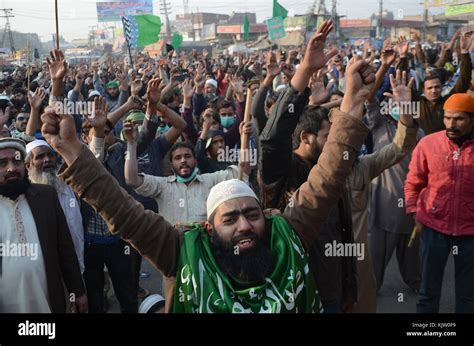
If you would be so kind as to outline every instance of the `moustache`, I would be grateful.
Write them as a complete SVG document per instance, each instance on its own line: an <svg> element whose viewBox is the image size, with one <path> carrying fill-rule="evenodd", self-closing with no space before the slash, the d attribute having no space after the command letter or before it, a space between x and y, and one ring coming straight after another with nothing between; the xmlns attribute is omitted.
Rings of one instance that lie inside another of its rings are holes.
<svg viewBox="0 0 474 346"><path fill-rule="evenodd" d="M446 130L448 132L457 134L460 133L460 130L456 128L450 128Z"/></svg>
<svg viewBox="0 0 474 346"><path fill-rule="evenodd" d="M250 232L236 236L232 238L232 242L235 244L237 244L240 240L245 239L250 239L254 240L259 238L253 233Z"/></svg>
<svg viewBox="0 0 474 346"><path fill-rule="evenodd" d="M12 178L16 178L21 179L21 175L18 173L7 173L4 178L7 179Z"/></svg>

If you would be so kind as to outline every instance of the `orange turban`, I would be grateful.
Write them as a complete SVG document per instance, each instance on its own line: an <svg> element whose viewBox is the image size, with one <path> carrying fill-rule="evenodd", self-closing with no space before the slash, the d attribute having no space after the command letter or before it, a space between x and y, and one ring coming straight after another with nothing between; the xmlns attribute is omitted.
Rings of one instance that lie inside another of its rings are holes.
<svg viewBox="0 0 474 346"><path fill-rule="evenodd" d="M474 97L464 93L458 93L451 96L450 96L444 104L444 110L458 111L461 112L474 113Z"/></svg>

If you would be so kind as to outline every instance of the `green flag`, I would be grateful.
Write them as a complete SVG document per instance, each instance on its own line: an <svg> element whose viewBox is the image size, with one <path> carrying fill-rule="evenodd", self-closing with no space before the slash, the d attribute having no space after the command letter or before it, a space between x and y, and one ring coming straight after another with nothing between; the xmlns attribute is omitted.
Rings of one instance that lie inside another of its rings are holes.
<svg viewBox="0 0 474 346"><path fill-rule="evenodd" d="M183 36L180 34L176 32L174 34L173 32L172 40L171 44L175 50L179 48L181 45L183 41Z"/></svg>
<svg viewBox="0 0 474 346"><path fill-rule="evenodd" d="M283 19L280 17L273 17L275 18L268 19L266 22L269 35L271 41L273 41L277 40L286 36L286 32L284 26Z"/></svg>
<svg viewBox="0 0 474 346"><path fill-rule="evenodd" d="M279 4L277 0L273 0L273 18L276 17L282 17L282 19L284 19L288 16L288 12L283 6Z"/></svg>
<svg viewBox="0 0 474 346"><path fill-rule="evenodd" d="M151 15L138 15L136 16L126 16L122 17L125 35L128 42L132 48L148 46L150 44L157 43L159 39L158 36L161 30L161 22L160 17Z"/></svg>
<svg viewBox="0 0 474 346"><path fill-rule="evenodd" d="M248 40L249 39L250 23L248 16L249 15L246 15L244 25L244 36L243 34L244 41Z"/></svg>

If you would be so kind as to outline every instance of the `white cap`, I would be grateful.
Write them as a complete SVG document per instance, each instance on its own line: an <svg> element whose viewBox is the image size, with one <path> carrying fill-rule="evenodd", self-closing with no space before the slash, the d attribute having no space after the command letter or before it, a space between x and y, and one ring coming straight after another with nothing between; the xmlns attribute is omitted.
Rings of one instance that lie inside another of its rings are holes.
<svg viewBox="0 0 474 346"><path fill-rule="evenodd" d="M147 298L143 300L139 307L138 313L148 313L149 310L156 304L162 302L166 301L165 300L161 295L157 294L152 294L147 297Z"/></svg>
<svg viewBox="0 0 474 346"><path fill-rule="evenodd" d="M241 197L250 197L254 198L259 201L255 193L247 184L240 180L236 179L231 179L220 183L211 188L207 201L207 216L209 222L209 218L218 206L227 201L233 199Z"/></svg>
<svg viewBox="0 0 474 346"><path fill-rule="evenodd" d="M26 153L28 154L34 149L41 146L45 146L51 149L52 149L51 147L46 141L42 140L34 140L26 145Z"/></svg>
<svg viewBox="0 0 474 346"><path fill-rule="evenodd" d="M88 98L89 98L93 96L99 96L100 98L101 94L96 90L91 90L89 93Z"/></svg>
<svg viewBox="0 0 474 346"><path fill-rule="evenodd" d="M217 89L218 86L218 82L216 80L212 79L208 79L205 83L205 85L211 84L209 85L211 85L215 88Z"/></svg>
<svg viewBox="0 0 474 346"><path fill-rule="evenodd" d="M282 92L282 91L286 90L287 86L288 85L282 84L277 86L275 91L278 93Z"/></svg>

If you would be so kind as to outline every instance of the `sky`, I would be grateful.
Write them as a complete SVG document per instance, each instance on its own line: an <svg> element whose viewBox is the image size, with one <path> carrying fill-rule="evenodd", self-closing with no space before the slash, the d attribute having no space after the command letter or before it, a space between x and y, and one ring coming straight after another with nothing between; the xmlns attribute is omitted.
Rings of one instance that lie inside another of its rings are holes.
<svg viewBox="0 0 474 346"><path fill-rule="evenodd" d="M21 32L32 32L37 33L42 41L50 40L52 34L55 30L54 15L54 0L0 0L1 8L11 8L15 17L10 19L12 29ZM97 25L96 0L59 0L60 33L68 40L79 38L87 38L91 26ZM236 1L222 0L189 0L189 11L214 12L228 14L232 12L256 12L259 23L272 16L272 0L240 0ZM338 13L349 18L367 18L373 13L378 11L378 0L337 0ZM422 13L421 0L384 0L384 8L397 13L399 9L403 9L405 15L417 15ZM314 0L278 0L282 5L290 11L289 15L306 13L308 8L313 4ZM173 16L169 19L174 19L176 14L183 13L183 0L167 0L171 5ZM160 1L154 1L154 11L158 14ZM332 0L325 0L326 8L331 8ZM5 25L5 19L0 17L0 29Z"/></svg>

